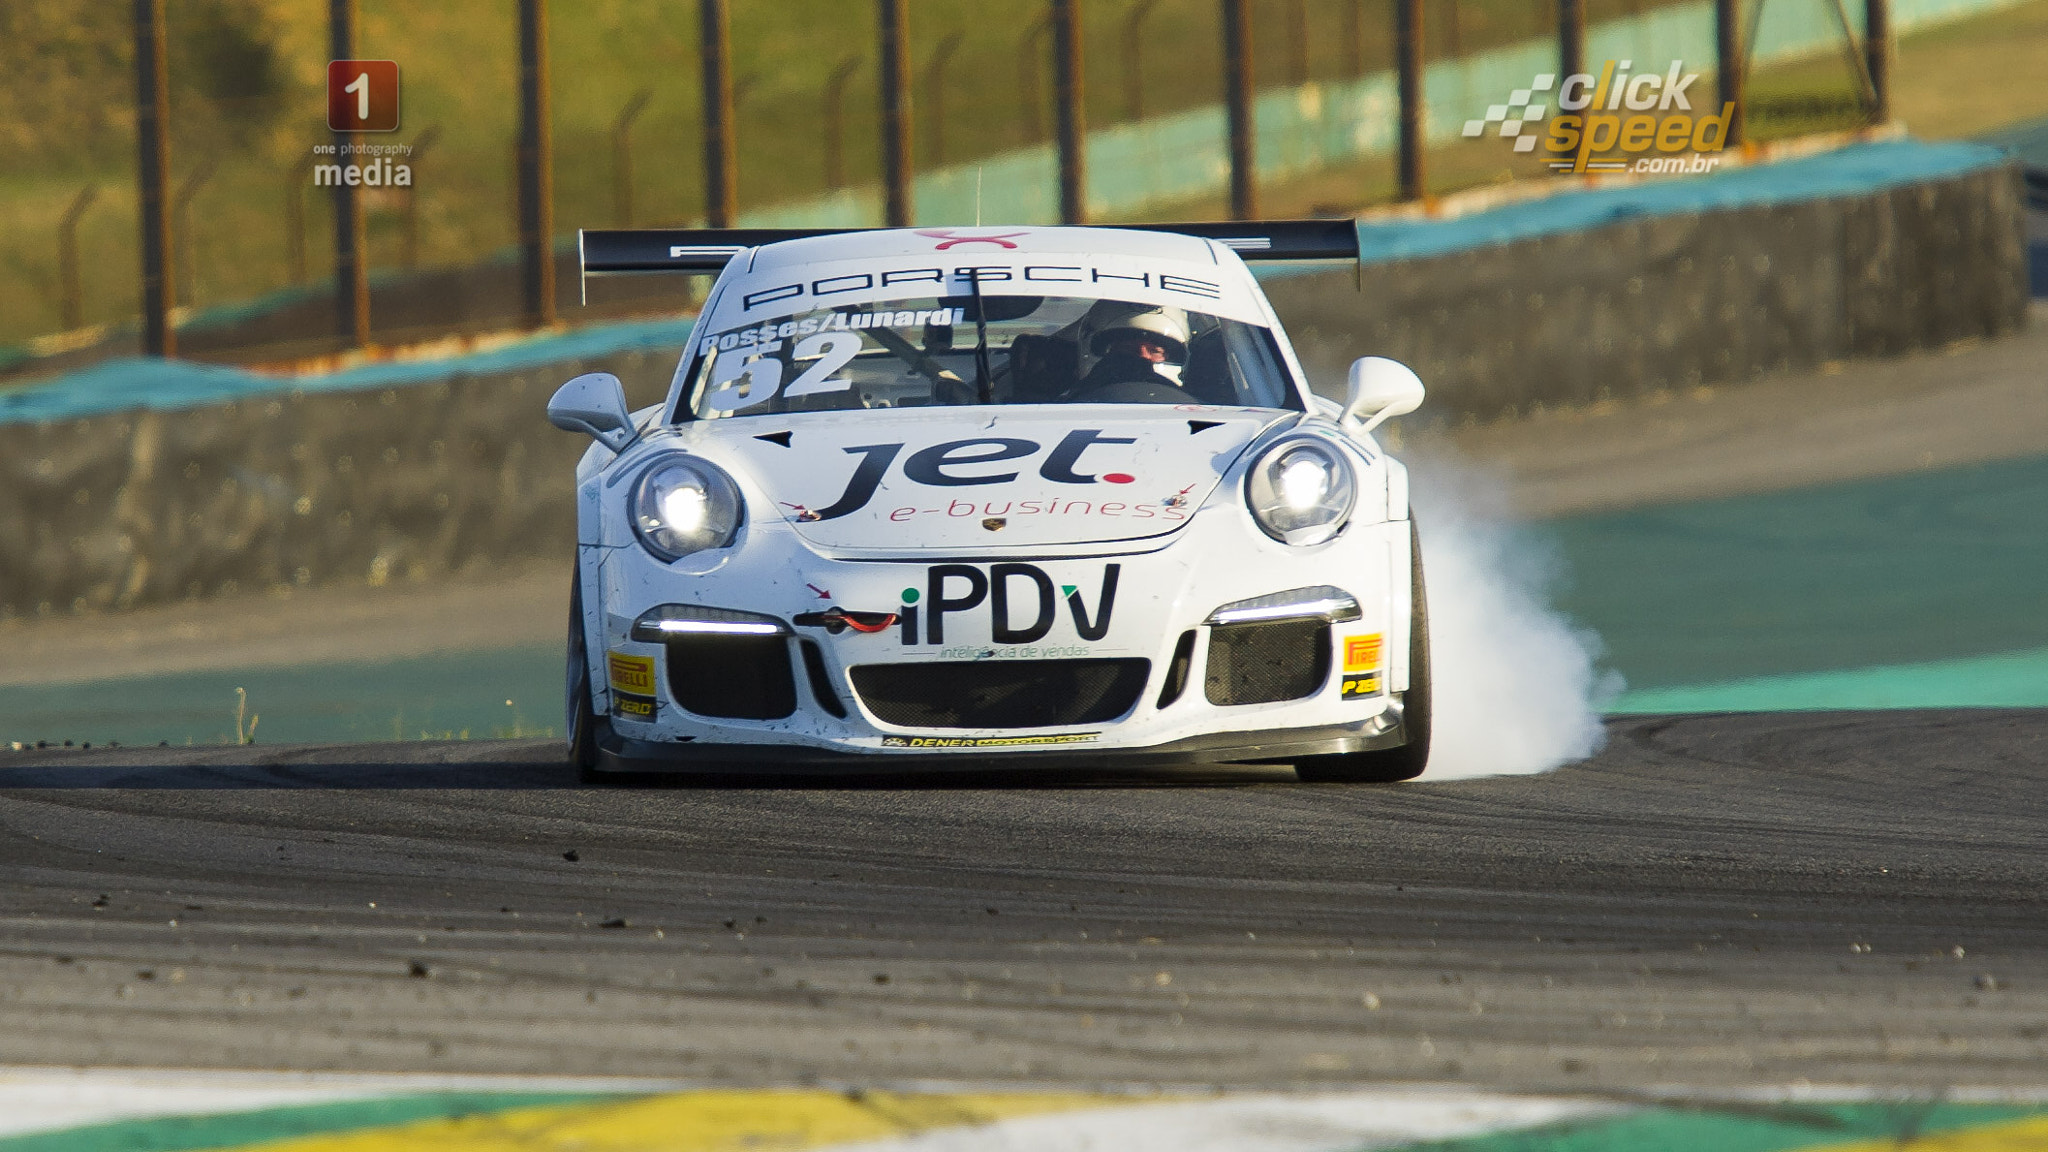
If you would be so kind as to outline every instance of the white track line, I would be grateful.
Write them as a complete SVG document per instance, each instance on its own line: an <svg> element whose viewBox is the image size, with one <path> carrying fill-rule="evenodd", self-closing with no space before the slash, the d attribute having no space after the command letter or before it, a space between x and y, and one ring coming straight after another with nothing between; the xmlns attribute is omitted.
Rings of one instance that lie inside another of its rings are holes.
<svg viewBox="0 0 2048 1152"><path fill-rule="evenodd" d="M1508 1096L1464 1091L1370 1091L1329 1095L1248 1094L1207 1101L1137 1105L1003 1120L987 1125L934 1131L910 1137L832 1146L817 1152L1348 1152L1465 1136L1620 1113L1626 1109L1598 1101Z"/></svg>
<svg viewBox="0 0 2048 1152"><path fill-rule="evenodd" d="M1223 1092L1208 1086L1145 1084L999 1084L908 1080L896 1083L764 1086L834 1091L860 1087L912 1094L982 1092L1081 1091L1130 1096L1133 1103L1013 1119L985 1125L836 1147L832 1152L1109 1152L1307 1152L1369 1149L1612 1115L1636 1109L1712 1101L1861 1102L1920 1096L1841 1085L1759 1085L1746 1090L1693 1090L1669 1084L1649 1087L1626 1098L1525 1096L1477 1091L1454 1085L1404 1084L1344 1092ZM438 1092L654 1094L733 1087L683 1079L0 1066L0 1138L120 1121L217 1114ZM1940 1098L1957 1103L2048 1103L2048 1092L1963 1088L1944 1091Z"/></svg>

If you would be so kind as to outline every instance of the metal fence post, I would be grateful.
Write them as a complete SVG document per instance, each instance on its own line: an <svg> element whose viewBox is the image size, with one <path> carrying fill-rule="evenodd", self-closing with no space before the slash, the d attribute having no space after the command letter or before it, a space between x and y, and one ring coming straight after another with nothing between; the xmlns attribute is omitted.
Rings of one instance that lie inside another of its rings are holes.
<svg viewBox="0 0 2048 1152"><path fill-rule="evenodd" d="M1866 66L1874 96L1872 121L1880 125L1888 123L1892 115L1890 82L1893 46L1890 24L1890 0L1865 0L1865 48Z"/></svg>
<svg viewBox="0 0 2048 1152"><path fill-rule="evenodd" d="M1585 52L1586 39L1585 0L1559 0L1558 7L1559 82L1573 75L1584 74L1587 70Z"/></svg>
<svg viewBox="0 0 2048 1152"><path fill-rule="evenodd" d="M1400 195L1403 200L1420 200L1426 195L1426 185L1422 133L1424 118L1422 83L1424 40L1422 0L1395 0L1395 46L1397 61L1400 124L1399 135L1398 174Z"/></svg>
<svg viewBox="0 0 2048 1152"><path fill-rule="evenodd" d="M731 228L736 214L736 163L733 121L734 99L726 0L699 0L701 65L703 88L703 133L705 181L705 214L709 228Z"/></svg>
<svg viewBox="0 0 2048 1152"><path fill-rule="evenodd" d="M614 226L620 228L632 228L634 215L633 163L631 147L631 128L653 96L653 90L644 88L637 91L627 102L615 118L612 130L614 212Z"/></svg>
<svg viewBox="0 0 2048 1152"><path fill-rule="evenodd" d="M945 77L946 67L964 39L962 32L955 31L946 35L934 49L925 66L922 96L923 120L927 125L927 150L932 164L942 164L946 158Z"/></svg>
<svg viewBox="0 0 2048 1152"><path fill-rule="evenodd" d="M1288 39L1288 66L1287 79L1290 86L1298 87L1308 82L1310 70L1310 56L1308 22L1305 0L1286 0L1286 27Z"/></svg>
<svg viewBox="0 0 2048 1152"><path fill-rule="evenodd" d="M177 272L178 296L189 307L197 304L196 263L192 247L192 229L189 207L191 201L212 176L218 165L218 157L208 156L196 167L179 186L172 199L171 215L174 240L174 266Z"/></svg>
<svg viewBox="0 0 2048 1152"><path fill-rule="evenodd" d="M337 332L348 347L362 347L368 343L370 332L366 237L359 189L345 180L337 180L334 187L335 295ZM355 59L356 0L330 0L330 60ZM336 146L335 158L344 168L356 161L352 149L356 136L349 133L334 133L332 138Z"/></svg>
<svg viewBox="0 0 2048 1152"><path fill-rule="evenodd" d="M168 103L164 27L164 0L135 0L134 12L137 91L138 180L142 258L143 351L146 355L168 357L176 354L176 335L168 317L175 304L169 219L169 144L167 136Z"/></svg>
<svg viewBox="0 0 2048 1152"><path fill-rule="evenodd" d="M521 130L519 154L520 172L520 221L525 321L531 327L551 325L555 319L555 273L552 240L552 157L549 115L549 86L546 0L519 0Z"/></svg>
<svg viewBox="0 0 2048 1152"><path fill-rule="evenodd" d="M1744 91L1744 48L1740 20L1740 0L1715 0L1715 22L1717 65L1716 81L1718 100L1723 106L1731 106L1724 144L1731 145L1741 144L1745 138L1746 102Z"/></svg>
<svg viewBox="0 0 2048 1152"><path fill-rule="evenodd" d="M823 158L823 175L826 189L837 189L846 183L844 160L844 94L846 85L861 64L860 57L847 57L838 64L828 78L824 89L821 113L824 121Z"/></svg>
<svg viewBox="0 0 2048 1152"><path fill-rule="evenodd" d="M1365 69L1365 22L1364 5L1367 0L1346 0L1344 7L1344 22L1345 76L1353 78L1363 76Z"/></svg>
<svg viewBox="0 0 2048 1152"><path fill-rule="evenodd" d="M1062 224L1080 224L1086 221L1085 111L1080 0L1053 0L1054 60L1057 83L1056 118L1058 139L1060 212Z"/></svg>
<svg viewBox="0 0 2048 1152"><path fill-rule="evenodd" d="M891 227L907 227L911 219L911 99L908 87L909 52L907 0L878 0L880 43L880 73L883 167L886 224Z"/></svg>
<svg viewBox="0 0 2048 1152"><path fill-rule="evenodd" d="M1257 213L1254 125L1252 117L1253 86L1254 82L1251 17L1249 0L1221 0L1225 88L1229 137L1230 179L1230 212L1233 219L1246 220L1255 218Z"/></svg>
<svg viewBox="0 0 2048 1152"><path fill-rule="evenodd" d="M416 269L418 260L418 217L417 206L418 186L416 181L405 189L403 224L403 240L402 263L407 270ZM417 168L427 151L438 141L440 130L439 125L429 125L413 142L409 158L417 173Z"/></svg>
<svg viewBox="0 0 2048 1152"><path fill-rule="evenodd" d="M310 153L294 163L288 171L284 202L288 275L293 286L302 285L308 280L307 235L305 205L305 191L318 156Z"/></svg>
<svg viewBox="0 0 2048 1152"><path fill-rule="evenodd" d="M61 218L58 230L61 324L67 332L83 326L83 290L76 236L78 223L98 197L98 191L95 185L87 185L77 194Z"/></svg>
<svg viewBox="0 0 2048 1152"><path fill-rule="evenodd" d="M1135 0L1128 12L1122 28L1122 76L1126 119L1134 121L1143 118L1144 93L1143 74L1143 24L1160 0Z"/></svg>
<svg viewBox="0 0 2048 1152"><path fill-rule="evenodd" d="M1038 44L1049 28L1049 16L1042 16L1030 25L1020 40L1016 56L1019 67L1019 91L1024 114L1024 143L1036 143L1043 135L1043 98L1041 82L1043 70L1043 60L1038 54Z"/></svg>

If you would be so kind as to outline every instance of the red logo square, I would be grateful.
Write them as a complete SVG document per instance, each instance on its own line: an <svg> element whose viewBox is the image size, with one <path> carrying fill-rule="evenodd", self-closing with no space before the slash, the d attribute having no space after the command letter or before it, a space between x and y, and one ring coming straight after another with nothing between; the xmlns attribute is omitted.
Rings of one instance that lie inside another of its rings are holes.
<svg viewBox="0 0 2048 1152"><path fill-rule="evenodd" d="M1373 671L1379 669L1382 643L1382 634L1347 637L1344 642L1344 669L1347 673Z"/></svg>
<svg viewBox="0 0 2048 1152"><path fill-rule="evenodd" d="M328 121L330 129L337 132L394 132L399 126L399 74L397 62L388 60L338 60L330 62L328 72Z"/></svg>

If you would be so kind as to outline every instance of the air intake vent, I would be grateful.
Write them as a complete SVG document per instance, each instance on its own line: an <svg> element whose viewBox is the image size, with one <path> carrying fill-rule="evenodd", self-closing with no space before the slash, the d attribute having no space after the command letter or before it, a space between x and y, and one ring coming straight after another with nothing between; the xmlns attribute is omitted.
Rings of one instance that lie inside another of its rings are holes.
<svg viewBox="0 0 2048 1152"><path fill-rule="evenodd" d="M879 719L894 725L918 728L1023 728L1098 724L1118 719L1133 709L1148 680L1150 661L1140 658L1114 659L1026 660L879 664L853 667L850 677L861 700Z"/></svg>
<svg viewBox="0 0 2048 1152"><path fill-rule="evenodd" d="M834 717L844 719L848 713L829 677L819 645L813 640L806 639L801 642L801 652L811 691L821 708Z"/></svg>
<svg viewBox="0 0 2048 1152"><path fill-rule="evenodd" d="M1178 641L1164 679L1156 707L1163 709L1177 701L1185 690L1197 637L1195 630L1188 630L1182 634Z"/></svg>
<svg viewBox="0 0 2048 1152"><path fill-rule="evenodd" d="M1331 664L1330 626L1321 620L1299 619L1272 622L1223 625L1212 627L1205 682L1206 698L1215 705L1234 705L1266 703L1303 698L1317 693L1327 682Z"/></svg>
<svg viewBox="0 0 2048 1152"><path fill-rule="evenodd" d="M796 711L796 693L787 642L782 636L738 636L698 635L669 641L666 645L669 684L678 704L688 712L707 717L762 720L781 719Z"/></svg>

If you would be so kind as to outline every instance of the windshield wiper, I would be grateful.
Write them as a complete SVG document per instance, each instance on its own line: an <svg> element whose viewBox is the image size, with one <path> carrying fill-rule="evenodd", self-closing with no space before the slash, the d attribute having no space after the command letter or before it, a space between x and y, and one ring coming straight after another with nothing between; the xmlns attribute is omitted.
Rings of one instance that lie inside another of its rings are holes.
<svg viewBox="0 0 2048 1152"><path fill-rule="evenodd" d="M888 328L874 327L867 330L869 336L913 369L935 383L941 385L954 385L964 388L966 384L955 373L943 367L929 355L898 334Z"/></svg>
<svg viewBox="0 0 2048 1152"><path fill-rule="evenodd" d="M978 269L969 269L971 290L975 309L977 336L976 358L977 392L980 404L987 405L994 403L992 374L989 366L985 311L979 281Z"/></svg>

